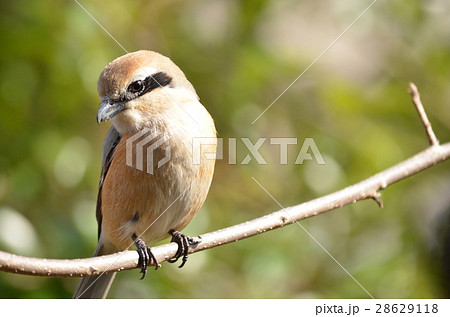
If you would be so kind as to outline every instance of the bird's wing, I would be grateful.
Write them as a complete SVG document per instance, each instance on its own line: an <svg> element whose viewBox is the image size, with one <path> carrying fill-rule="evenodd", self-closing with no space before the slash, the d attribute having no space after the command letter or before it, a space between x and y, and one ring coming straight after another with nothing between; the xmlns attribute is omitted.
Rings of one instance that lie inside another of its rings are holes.
<svg viewBox="0 0 450 317"><path fill-rule="evenodd" d="M113 158L115 149L121 138L115 127L111 127L105 139L102 158L102 167L97 200L96 215L98 223L98 238L100 239L102 220L102 202L101 197L104 180L107 174ZM95 275L87 276L82 278L72 298L105 298L111 285L116 273L104 273L99 276ZM94 256L102 255L110 252L105 251L105 245L100 241L93 255Z"/></svg>
<svg viewBox="0 0 450 317"><path fill-rule="evenodd" d="M106 136L103 148L102 161L102 167L99 185L96 210L96 216L98 224L98 238L100 238L102 221L102 202L101 197L103 184L114 156L114 151L121 138L121 137L117 130L113 127L111 127Z"/></svg>

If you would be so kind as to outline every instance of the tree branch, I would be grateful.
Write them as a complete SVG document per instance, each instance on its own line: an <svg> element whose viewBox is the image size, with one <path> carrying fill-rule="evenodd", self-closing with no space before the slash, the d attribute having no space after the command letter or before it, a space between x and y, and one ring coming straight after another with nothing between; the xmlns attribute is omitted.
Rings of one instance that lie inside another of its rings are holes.
<svg viewBox="0 0 450 317"><path fill-rule="evenodd" d="M197 252L240 240L308 218L367 198L373 199L382 207L379 190L446 160L450 157L450 142L440 146L423 109L417 89L414 84L410 84L410 92L414 103L427 133L431 146L424 151L394 166L358 183L331 194L294 206L280 210L262 217L223 229L201 235L202 242L190 249L189 253ZM99 257L71 260L44 259L24 257L7 253L0 251L0 271L29 275L44 276L66 276L77 277L89 275L98 275L103 273L134 269L138 267L138 254L134 251L127 251ZM151 248L159 263L171 258L176 254L177 246L174 242Z"/></svg>
<svg viewBox="0 0 450 317"><path fill-rule="evenodd" d="M415 106L421 120L424 126L429 142L431 146L437 145L440 143L439 142L435 135L430 122L429 121L421 101L420 96L420 95L416 86L414 83L410 83L409 86L409 92L412 97L412 101Z"/></svg>

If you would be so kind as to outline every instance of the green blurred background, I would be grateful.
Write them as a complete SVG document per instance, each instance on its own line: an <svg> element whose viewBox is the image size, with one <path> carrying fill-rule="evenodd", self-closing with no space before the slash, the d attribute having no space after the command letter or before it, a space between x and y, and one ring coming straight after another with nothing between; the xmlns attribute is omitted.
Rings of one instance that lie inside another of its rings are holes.
<svg viewBox="0 0 450 317"><path fill-rule="evenodd" d="M450 6L447 0L413 1L377 1L256 123L251 123L369 5L371 1L224 1L79 1L128 51L151 49L168 56L184 71L215 120L219 136L223 138L226 158L229 137L248 138L254 142L260 137L298 137L300 144L289 146L289 165L279 164L279 147L266 142L260 150L268 165L258 165L254 159L247 165L239 164L248 153L238 139L238 164L231 165L225 160L217 161L215 176L207 202L184 233L195 235L236 224L278 210L278 206L250 177L256 178L284 207L295 205L350 185L403 160L427 147L427 139L407 91L409 81L416 82L437 136L443 142L450 140ZM98 126L95 121L97 106L96 81L104 66L125 52L73 1L23 1L1 2L0 101L0 249L15 254L48 258L77 258L90 256L96 245L95 205L103 140L110 123ZM448 242L450 199L450 164L446 162L387 188L382 192L385 208L380 210L373 201L364 201L301 222L305 228L376 298L429 298L449 296ZM183 270L167 263L141 281L137 270L119 273L108 297L117 298L368 298L367 294L296 224L252 238L193 255ZM0 272L0 298L69 298L79 279L30 277ZM314 139L327 164L319 165L312 161L294 165L302 140L307 137Z"/></svg>

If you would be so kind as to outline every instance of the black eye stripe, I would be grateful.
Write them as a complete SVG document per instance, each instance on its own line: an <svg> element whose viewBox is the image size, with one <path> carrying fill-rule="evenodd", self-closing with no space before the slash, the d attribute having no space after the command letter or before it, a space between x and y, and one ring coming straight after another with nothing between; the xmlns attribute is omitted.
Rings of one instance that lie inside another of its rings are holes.
<svg viewBox="0 0 450 317"><path fill-rule="evenodd" d="M163 72L159 72L145 78L144 81L144 89L137 96L141 96L155 89L160 87L164 87L168 85L172 82L172 77Z"/></svg>
<svg viewBox="0 0 450 317"><path fill-rule="evenodd" d="M143 89L138 92L133 94L130 90L132 85L136 83L136 82L131 83L128 87L126 91L132 94L130 95L124 95L116 100L116 102L126 102L132 100L152 91L157 88L162 87L168 86L172 81L172 77L163 72L159 72L152 75L147 76L144 80L142 80L143 85Z"/></svg>

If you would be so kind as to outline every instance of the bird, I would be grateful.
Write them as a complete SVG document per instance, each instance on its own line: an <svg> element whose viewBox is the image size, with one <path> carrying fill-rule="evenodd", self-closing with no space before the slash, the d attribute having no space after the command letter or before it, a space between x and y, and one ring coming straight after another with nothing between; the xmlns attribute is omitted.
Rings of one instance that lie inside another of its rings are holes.
<svg viewBox="0 0 450 317"><path fill-rule="evenodd" d="M136 245L143 279L147 271L147 266L153 262L158 269L159 264L148 246L169 237L178 245L176 256L168 261L173 263L182 257L181 267L185 264L189 247L200 242L201 238L185 236L181 232L197 213L206 199L213 177L217 144L217 134L213 118L199 100L197 93L180 68L171 59L153 51L142 50L126 54L115 59L104 68L99 77L97 87L100 103L97 113L97 124L110 120L112 125L106 136L103 148L101 172L97 199L96 214L98 225L98 244L93 256L99 256L127 250ZM86 276L82 278L72 298L105 298L108 292L116 273L105 273L98 276ZM200 159L195 161L196 151L201 151ZM198 140L208 140L199 145Z"/></svg>

